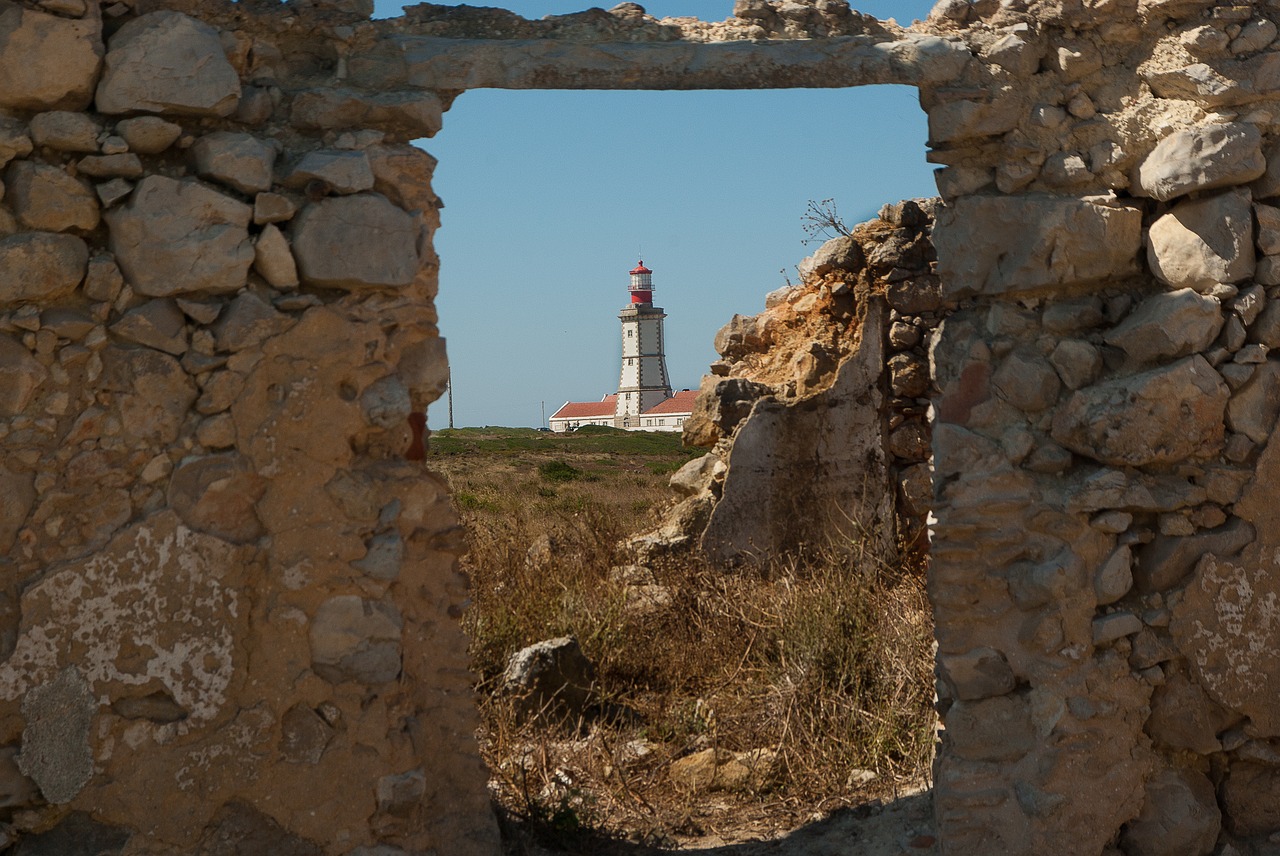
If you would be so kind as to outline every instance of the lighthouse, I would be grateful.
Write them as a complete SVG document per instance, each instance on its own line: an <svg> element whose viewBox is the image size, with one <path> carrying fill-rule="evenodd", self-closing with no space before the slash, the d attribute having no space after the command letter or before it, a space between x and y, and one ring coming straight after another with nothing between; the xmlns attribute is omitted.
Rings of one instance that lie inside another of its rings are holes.
<svg viewBox="0 0 1280 856"><path fill-rule="evenodd" d="M665 362L663 324L664 310L653 305L652 271L641 262L630 273L630 302L620 313L622 350L620 378L616 402L615 425L622 428L638 427L640 414L673 396Z"/></svg>

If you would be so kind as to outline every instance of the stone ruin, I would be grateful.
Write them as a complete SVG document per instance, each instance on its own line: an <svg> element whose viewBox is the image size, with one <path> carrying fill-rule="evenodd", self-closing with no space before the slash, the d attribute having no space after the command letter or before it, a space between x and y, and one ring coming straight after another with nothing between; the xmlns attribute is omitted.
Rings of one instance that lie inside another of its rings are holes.
<svg viewBox="0 0 1280 856"><path fill-rule="evenodd" d="M917 536L931 501L929 584L936 618L942 735L933 796L942 853L1267 853L1280 831L1280 520L1280 444L1271 446L1280 394L1280 204L1280 4L1171 0L945 0L910 29L852 12L842 0L739 0L730 21L654 20L633 3L530 23L509 12L417 4L398 19L371 22L369 0L0 0L0 725L0 836L26 853L496 854L499 844L472 735L476 724L459 615L465 599L458 524L443 484L422 465L422 414L448 377L435 315L433 158L407 142L435 134L452 99L469 88L751 88L904 84L919 88L942 205L905 205L811 260L805 285L723 330L698 429L723 455L686 479L706 547L727 554L788 548L783 533L744 539L734 481L773 498L771 520L793 511L776 475L806 463L777 449L778 437L800 435L815 479L835 502L871 496L856 521ZM779 452L775 468L732 465L750 449Z"/></svg>

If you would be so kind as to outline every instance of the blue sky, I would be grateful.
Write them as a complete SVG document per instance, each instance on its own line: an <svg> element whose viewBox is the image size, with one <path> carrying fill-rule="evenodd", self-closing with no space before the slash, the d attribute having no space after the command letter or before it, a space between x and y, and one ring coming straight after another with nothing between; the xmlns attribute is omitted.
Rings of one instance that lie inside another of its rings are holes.
<svg viewBox="0 0 1280 856"><path fill-rule="evenodd" d="M620 347L617 313L627 302L627 273L641 255L654 272L655 302L666 309L667 366L674 386L696 388L714 355L714 333L735 313L761 312L765 294L796 279L795 265L817 245L803 246L802 217L808 200L834 198L849 226L868 218L885 202L937 192L925 156L926 124L913 88L871 87L862 89L680 92L542 92L483 90L465 92L454 102L437 137L418 142L440 160L433 185L446 204L435 244L443 260L438 307L453 369L455 425L536 426L566 400L594 400L617 389ZM654 16L687 15L718 21L730 16L733 0L655 0L642 4ZM855 9L905 22L928 15L930 0L863 0ZM507 6L529 18L582 10L590 3L559 0L523 0ZM449 426L443 399L427 412L431 429ZM378 16L399 14L399 5L378 0Z"/></svg>

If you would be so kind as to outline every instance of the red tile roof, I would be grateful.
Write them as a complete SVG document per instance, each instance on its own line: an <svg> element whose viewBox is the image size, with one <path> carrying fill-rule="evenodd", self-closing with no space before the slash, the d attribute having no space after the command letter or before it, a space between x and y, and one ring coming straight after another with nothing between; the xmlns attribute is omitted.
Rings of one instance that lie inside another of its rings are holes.
<svg viewBox="0 0 1280 856"><path fill-rule="evenodd" d="M687 414L692 412L693 406L698 394L698 390L683 390L645 411L641 415Z"/></svg>
<svg viewBox="0 0 1280 856"><path fill-rule="evenodd" d="M602 401L592 402L567 402L549 418L555 419L560 418L589 418L610 417L615 414L617 395L606 396Z"/></svg>

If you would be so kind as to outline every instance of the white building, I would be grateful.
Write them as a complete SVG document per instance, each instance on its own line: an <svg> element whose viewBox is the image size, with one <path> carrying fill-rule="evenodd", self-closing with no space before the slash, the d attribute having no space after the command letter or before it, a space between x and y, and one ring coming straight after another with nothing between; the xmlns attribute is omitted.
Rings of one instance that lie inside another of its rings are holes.
<svg viewBox="0 0 1280 856"><path fill-rule="evenodd" d="M696 393L686 390L673 395L665 362L665 343L663 330L664 310L653 305L652 271L641 262L630 273L630 303L620 311L621 333L621 361L618 391L595 402L567 402L550 417L549 426L552 431L563 432L585 425L608 425L629 430L679 431L691 413Z"/></svg>

